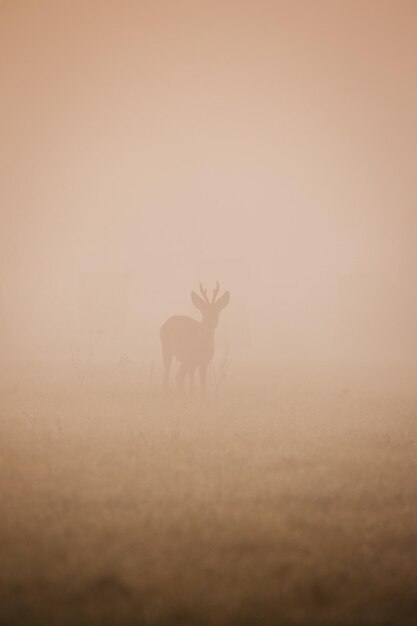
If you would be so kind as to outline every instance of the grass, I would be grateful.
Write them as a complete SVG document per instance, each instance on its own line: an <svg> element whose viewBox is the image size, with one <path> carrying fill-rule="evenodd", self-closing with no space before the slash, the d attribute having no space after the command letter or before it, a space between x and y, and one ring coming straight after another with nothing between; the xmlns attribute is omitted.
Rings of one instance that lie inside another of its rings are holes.
<svg viewBox="0 0 417 626"><path fill-rule="evenodd" d="M91 625L309 625L414 626L417 622L417 402L412 398L352 393L284 391L269 386L230 386L204 401L193 397L162 396L158 389L124 388L9 390L2 394L0 428L0 504L0 625Z"/></svg>

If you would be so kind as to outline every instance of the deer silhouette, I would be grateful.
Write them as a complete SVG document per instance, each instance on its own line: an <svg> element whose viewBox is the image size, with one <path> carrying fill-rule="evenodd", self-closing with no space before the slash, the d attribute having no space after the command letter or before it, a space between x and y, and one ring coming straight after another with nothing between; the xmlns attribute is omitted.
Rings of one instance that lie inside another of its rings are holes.
<svg viewBox="0 0 417 626"><path fill-rule="evenodd" d="M199 367L201 393L205 395L207 387L207 372L208 366L214 355L215 348L214 339L214 333L217 326L220 312L229 304L230 295L227 291L216 301L219 290L219 284L217 281L211 301L207 298L207 290L203 288L202 284L199 285L202 297L192 290L191 295L192 303L202 312L202 318L200 322L188 316L172 316L161 326L160 335L162 347L164 367L164 385L168 388L171 363L174 356L181 363L176 376L177 387L183 389L186 376L189 375L190 388L193 389L195 372Z"/></svg>

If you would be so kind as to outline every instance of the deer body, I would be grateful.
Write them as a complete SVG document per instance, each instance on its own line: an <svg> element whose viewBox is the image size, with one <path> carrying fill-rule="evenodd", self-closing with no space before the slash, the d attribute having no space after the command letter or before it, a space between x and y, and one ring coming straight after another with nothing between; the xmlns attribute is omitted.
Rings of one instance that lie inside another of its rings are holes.
<svg viewBox="0 0 417 626"><path fill-rule="evenodd" d="M219 289L218 284L213 293L213 298L211 302L207 298L206 290L200 287L204 300L193 291L191 295L193 303L202 312L202 322L187 316L174 316L168 319L162 326L160 332L164 365L164 384L168 387L171 362L174 356L181 363L176 378L178 388L183 389L185 377L189 375L191 388L193 385L195 370L199 368L201 390L204 394L206 389L207 368L214 355L215 348L214 339L214 334L220 311L229 303L229 292L226 292L216 303L215 299Z"/></svg>

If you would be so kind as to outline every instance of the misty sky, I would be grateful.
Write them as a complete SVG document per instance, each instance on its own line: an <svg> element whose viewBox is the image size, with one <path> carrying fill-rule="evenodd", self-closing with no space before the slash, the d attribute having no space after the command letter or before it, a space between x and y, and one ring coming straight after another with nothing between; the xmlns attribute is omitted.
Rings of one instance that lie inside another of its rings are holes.
<svg viewBox="0 0 417 626"><path fill-rule="evenodd" d="M217 279L231 294L231 304L220 323L219 338L230 342L236 353L279 355L326 354L339 358L347 353L414 362L417 345L417 251L417 5L413 0L385 1L193 1L3 0L0 4L0 334L6 355L65 356L89 325L111 335L114 355L158 354L158 326L172 313L194 314L189 293L202 279L210 290Z"/></svg>

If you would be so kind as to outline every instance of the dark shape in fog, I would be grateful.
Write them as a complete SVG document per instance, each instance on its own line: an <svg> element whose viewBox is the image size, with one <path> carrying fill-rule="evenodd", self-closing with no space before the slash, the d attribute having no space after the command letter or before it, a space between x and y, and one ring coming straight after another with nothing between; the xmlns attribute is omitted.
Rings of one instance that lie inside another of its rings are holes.
<svg viewBox="0 0 417 626"><path fill-rule="evenodd" d="M204 395L207 387L207 368L214 355L215 348L214 339L214 333L218 323L219 314L229 303L230 293L227 291L216 301L219 290L219 283L217 282L210 302L207 296L207 290L200 285L200 291L203 298L193 291L191 293L192 303L202 312L202 321L200 322L188 316L174 316L168 319L162 326L160 332L164 365L164 384L167 388L169 381L169 373L173 356L181 363L176 376L177 387L183 390L185 377L189 374L190 388L193 389L195 372L199 368L201 391Z"/></svg>

